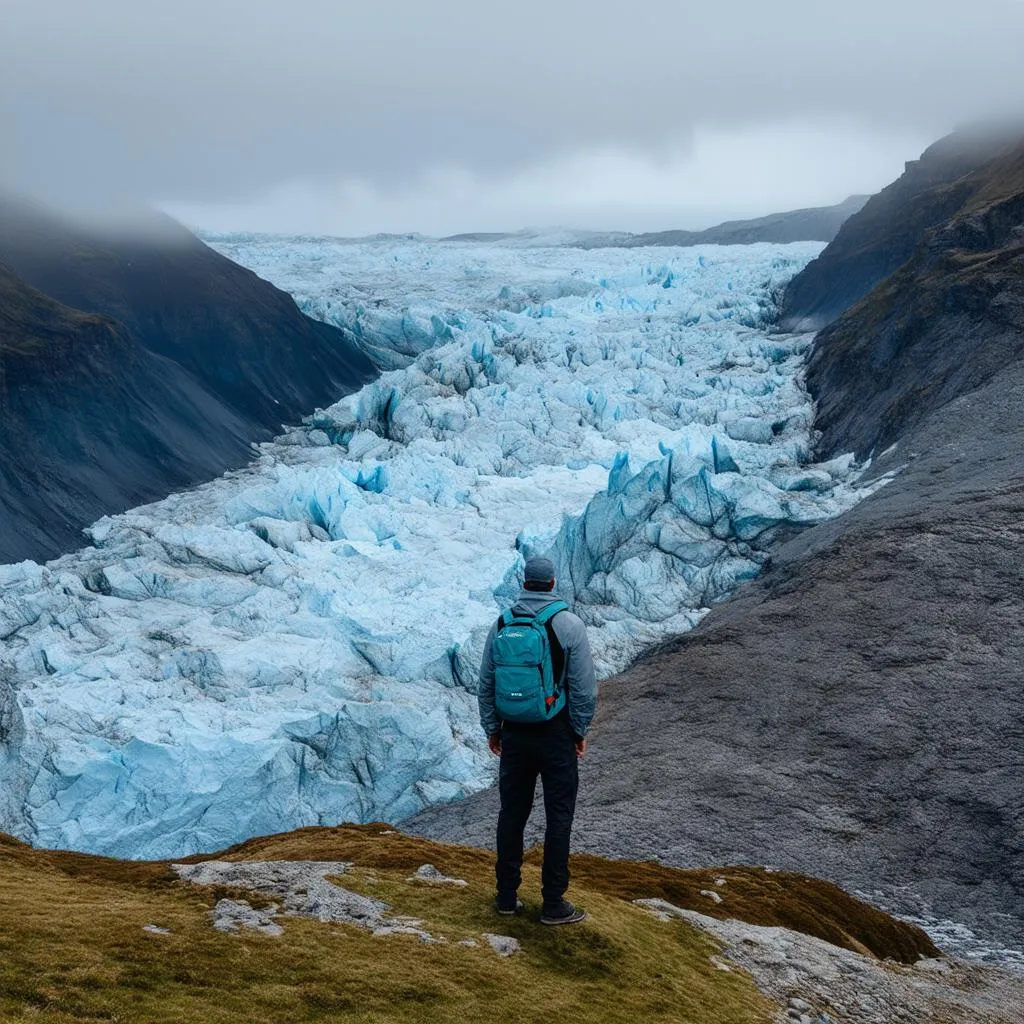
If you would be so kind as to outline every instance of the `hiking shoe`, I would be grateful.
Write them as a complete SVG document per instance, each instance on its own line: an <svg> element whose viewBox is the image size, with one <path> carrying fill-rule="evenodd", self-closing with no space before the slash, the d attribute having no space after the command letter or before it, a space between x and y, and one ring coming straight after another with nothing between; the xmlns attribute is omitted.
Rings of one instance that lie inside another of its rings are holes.
<svg viewBox="0 0 1024 1024"><path fill-rule="evenodd" d="M496 911L499 915L506 916L512 916L522 914L525 908L521 900L517 898L510 902L496 897L494 905Z"/></svg>
<svg viewBox="0 0 1024 1024"><path fill-rule="evenodd" d="M587 918L586 912L578 908L563 899L559 904L543 908L540 917L541 924L550 926L554 926L581 922Z"/></svg>

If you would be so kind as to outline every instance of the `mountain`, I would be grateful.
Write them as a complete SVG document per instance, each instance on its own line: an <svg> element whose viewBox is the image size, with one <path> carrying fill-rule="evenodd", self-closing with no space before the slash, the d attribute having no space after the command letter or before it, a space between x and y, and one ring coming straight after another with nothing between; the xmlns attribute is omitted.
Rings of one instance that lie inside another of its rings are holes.
<svg viewBox="0 0 1024 1024"><path fill-rule="evenodd" d="M904 175L871 198L845 221L827 249L789 284L779 318L779 329L795 331L819 330L864 297L883 280L905 263L919 246L927 232L949 221L969 200L973 185L965 177L992 159L1014 140L1015 133L987 126L952 133L929 147L918 160L907 163Z"/></svg>
<svg viewBox="0 0 1024 1024"><path fill-rule="evenodd" d="M526 231L515 233L489 232L464 233L446 237L440 241L471 243L520 242L526 244L548 240L553 244L587 249L604 248L629 248L650 246L683 247L712 244L733 245L765 242L782 244L803 241L831 242L846 220L861 209L867 200L868 196L852 195L839 204L828 207L800 209L747 220L730 221L699 231L677 230L643 233L587 231L568 231L545 233Z"/></svg>
<svg viewBox="0 0 1024 1024"><path fill-rule="evenodd" d="M859 211L867 200L868 196L854 195L831 207L800 209L748 220L729 221L701 231L672 230L631 235L609 235L606 243L600 236L582 241L580 245L585 248L599 247L605 244L628 247L655 246L689 246L709 244L730 245L764 242L783 243L816 240L830 243L847 219Z"/></svg>
<svg viewBox="0 0 1024 1024"><path fill-rule="evenodd" d="M31 288L0 262L0 526L0 559L7 561L50 554L77 541L81 527L122 504L140 503L169 487L189 485L198 476L212 476L247 459L250 423L230 410L175 362L145 350L123 325L109 318L72 309Z"/></svg>
<svg viewBox="0 0 1024 1024"><path fill-rule="evenodd" d="M1024 355L1024 141L1009 144L994 158L935 194L933 189L913 203L920 213L928 196L948 215L928 229L900 268L821 333L808 366L807 385L819 404L815 425L824 433L819 446L824 453L854 449L862 457L887 447L933 413L1017 364Z"/></svg>
<svg viewBox="0 0 1024 1024"><path fill-rule="evenodd" d="M115 229L84 226L24 201L0 198L0 257L6 306L0 344L5 369L0 444L4 456L0 502L0 561L50 557L81 542L80 529L104 514L157 498L246 462L250 443L270 438L282 425L340 397L372 376L375 369L346 333L303 316L289 296L213 251L168 218L149 213Z"/></svg>
<svg viewBox="0 0 1024 1024"><path fill-rule="evenodd" d="M587 1024L632 1020L653 1024L754 1024L770 1020L823 1021L955 1020L960 1024L1017 1024L1024 980L994 968L944 958L922 932L817 879L754 868L675 870L658 864L574 857L572 893L590 913L588 921L570 928L544 928L537 923L538 851L528 853L524 867L525 915L502 919L493 914L493 857L480 849L427 842L376 822L360 827L313 828L262 838L184 863L119 861L70 853L33 850L0 834L0 864L4 897L0 904L0 1015L4 1020L65 1021L103 1020L274 1024L350 1019L373 1024L506 1020L537 1024L563 1018Z"/></svg>
<svg viewBox="0 0 1024 1024"><path fill-rule="evenodd" d="M823 453L896 444L874 460L868 479L893 479L855 507L774 547L767 572L715 609L691 632L653 652L603 687L603 705L583 776L577 840L580 849L616 856L662 856L668 863L754 862L817 873L854 887L907 914L966 923L980 934L975 951L1006 943L1018 951L1001 954L1024 964L1019 942L1024 926L1024 734L1021 730L1020 666L1024 657L1024 561L1019 557L1024 515L1024 361L1020 235L1024 228L1024 180L1020 178L1019 145L1002 144L994 156L938 190L958 198L925 216L916 190L886 189L891 236L877 220L877 252L906 252L910 261L814 341L809 377L820 411ZM492 789L459 804L426 812L408 826L434 836L488 843L497 801ZM842 232L816 263L838 267L850 241ZM974 143L953 137L928 152L964 153Z"/></svg>

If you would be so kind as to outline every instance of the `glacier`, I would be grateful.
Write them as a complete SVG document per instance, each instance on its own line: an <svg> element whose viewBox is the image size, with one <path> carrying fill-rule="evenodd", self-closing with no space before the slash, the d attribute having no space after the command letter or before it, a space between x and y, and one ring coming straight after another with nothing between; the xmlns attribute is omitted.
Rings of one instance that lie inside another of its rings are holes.
<svg viewBox="0 0 1024 1024"><path fill-rule="evenodd" d="M127 857L166 858L219 849L250 836L339 821L400 820L433 803L457 799L492 782L494 768L476 719L475 674L485 633L513 592L524 557L546 552L559 566L559 592L586 621L602 679L620 671L648 645L691 628L716 601L759 572L777 533L833 517L865 496L852 456L811 465L813 406L801 380L810 337L768 331L778 291L822 248L819 243L675 249L588 250L390 238L353 243L327 239L221 235L210 244L293 294L304 311L351 329L385 369L376 381L255 449L251 465L186 493L97 522L87 532L91 545L51 562L0 566L0 828L38 845Z"/></svg>

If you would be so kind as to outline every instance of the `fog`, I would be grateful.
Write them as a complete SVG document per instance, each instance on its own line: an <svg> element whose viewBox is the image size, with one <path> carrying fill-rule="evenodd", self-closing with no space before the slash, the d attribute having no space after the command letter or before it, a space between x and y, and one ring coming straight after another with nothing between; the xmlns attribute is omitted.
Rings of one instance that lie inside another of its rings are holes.
<svg viewBox="0 0 1024 1024"><path fill-rule="evenodd" d="M1017 0L886 0L828 4L803 0L767 4L738 0L727 7L525 0L512 4L442 0L356 5L344 0L248 1L200 0L0 0L0 185L82 207L157 202L194 224L218 228L360 234L375 231L450 232L554 225L641 230L703 226L717 219L839 201L852 192L873 191L895 176L928 143L961 122L1010 114L1024 91L1024 4Z"/></svg>

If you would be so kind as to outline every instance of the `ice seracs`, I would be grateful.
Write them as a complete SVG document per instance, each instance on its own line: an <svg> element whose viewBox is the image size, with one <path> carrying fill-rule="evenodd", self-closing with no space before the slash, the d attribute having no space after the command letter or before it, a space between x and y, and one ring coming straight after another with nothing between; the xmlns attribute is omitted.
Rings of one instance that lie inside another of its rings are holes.
<svg viewBox="0 0 1024 1024"><path fill-rule="evenodd" d="M602 676L622 668L648 643L691 627L713 602L759 571L773 530L833 516L859 498L851 459L809 467L812 408L800 379L808 337L769 335L765 329L778 288L821 248L817 245L589 251L386 240L367 244L250 239L220 242L222 249L298 295L306 310L360 327L368 347L393 354L394 370L261 448L251 467L162 502L100 521L91 530L93 546L48 564L0 567L0 828L37 843L131 857L173 857L307 824L401 818L489 783L493 769L476 721L475 674L483 638L514 584L523 556L547 551L559 567L560 591L587 623Z"/></svg>

